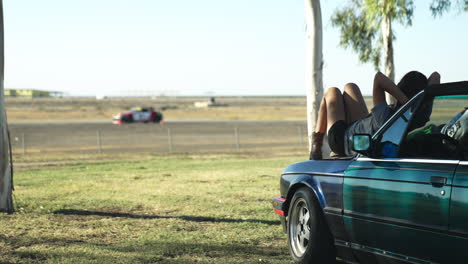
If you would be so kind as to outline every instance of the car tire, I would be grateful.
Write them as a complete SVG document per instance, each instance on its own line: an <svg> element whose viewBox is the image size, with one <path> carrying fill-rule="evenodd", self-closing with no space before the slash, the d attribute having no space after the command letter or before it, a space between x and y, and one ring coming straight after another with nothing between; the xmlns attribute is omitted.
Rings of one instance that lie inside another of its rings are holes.
<svg viewBox="0 0 468 264"><path fill-rule="evenodd" d="M323 214L313 193L307 188L301 188L294 193L289 209L287 227L289 252L296 263L315 263L320 264L335 263L336 256L336 252L334 247L333 238L324 218Z"/></svg>

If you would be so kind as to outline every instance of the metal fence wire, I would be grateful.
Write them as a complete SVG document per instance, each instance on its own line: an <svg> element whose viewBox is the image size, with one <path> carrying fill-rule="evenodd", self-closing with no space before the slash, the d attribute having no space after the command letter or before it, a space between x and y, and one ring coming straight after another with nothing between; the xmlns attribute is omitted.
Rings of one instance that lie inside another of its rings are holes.
<svg viewBox="0 0 468 264"><path fill-rule="evenodd" d="M135 124L117 125L97 123L86 123L14 124L10 125L13 153L24 155L36 153L111 153L134 152L155 152L159 153L172 152L221 152L244 151L254 152L307 150L307 132L305 122L285 121L216 121L210 122L169 122L163 125L155 124Z"/></svg>

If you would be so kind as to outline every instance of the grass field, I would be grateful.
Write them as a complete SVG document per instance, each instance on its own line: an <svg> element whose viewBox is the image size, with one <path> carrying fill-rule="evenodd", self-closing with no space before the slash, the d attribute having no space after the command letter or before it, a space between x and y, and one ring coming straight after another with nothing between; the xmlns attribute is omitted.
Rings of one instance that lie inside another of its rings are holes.
<svg viewBox="0 0 468 264"><path fill-rule="evenodd" d="M10 215L0 215L0 263L290 263L287 247L286 236L281 230L279 221L271 206L271 197L279 194L279 175L286 165L306 158L295 154L284 157L260 157L237 155L182 155L160 156L145 154L133 155L88 155L82 156L16 157L15 194L17 213Z"/></svg>

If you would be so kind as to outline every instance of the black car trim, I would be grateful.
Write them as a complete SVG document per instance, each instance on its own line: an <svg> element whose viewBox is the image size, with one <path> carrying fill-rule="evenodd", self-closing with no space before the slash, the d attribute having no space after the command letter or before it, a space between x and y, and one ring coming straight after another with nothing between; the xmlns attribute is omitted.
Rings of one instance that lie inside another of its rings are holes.
<svg viewBox="0 0 468 264"><path fill-rule="evenodd" d="M453 234L457 236L461 236L467 238L468 238L468 232L464 230L457 229L453 229L449 231L451 235L452 234ZM461 235L458 235L459 234Z"/></svg>
<svg viewBox="0 0 468 264"><path fill-rule="evenodd" d="M384 250L381 249L364 246L356 243L348 243L350 244L350 248L364 252L370 253L376 255L382 256L388 258L394 259L406 262L406 263L419 264L436 264L433 262L416 258Z"/></svg>
<svg viewBox="0 0 468 264"><path fill-rule="evenodd" d="M350 243L344 240L336 239L335 240L334 244L338 246L347 247L349 247Z"/></svg>
<svg viewBox="0 0 468 264"><path fill-rule="evenodd" d="M405 255L394 253L393 252L361 245L356 243L351 243L343 240L335 239L335 246L338 246L346 248L351 248L351 249L369 253L389 258L396 259L401 261L402 260L407 263L422 264L433 264L433 262L423 260L415 258L410 257Z"/></svg>
<svg viewBox="0 0 468 264"><path fill-rule="evenodd" d="M358 219L371 221L384 223L385 224L389 224L412 228L433 232L450 235L457 236L465 238L468 238L468 233L464 232L451 231L439 228L435 226L430 225L416 224L412 222L401 220L397 220L393 218L387 217L376 217L372 215L365 214L359 213L349 210L343 210L343 215L351 217Z"/></svg>
<svg viewBox="0 0 468 264"><path fill-rule="evenodd" d="M461 82L456 82L437 84L428 86L425 90L430 96L435 96L456 95L463 95L467 93L468 83L468 81L459 81Z"/></svg>
<svg viewBox="0 0 468 264"><path fill-rule="evenodd" d="M366 177L350 176L346 176L346 178L358 179L367 180L385 181L390 182L410 183L417 184L432 185L432 183L430 182L424 182L412 181L402 180L390 179L374 178ZM449 184L444 184L444 186L450 187L453 185Z"/></svg>
<svg viewBox="0 0 468 264"><path fill-rule="evenodd" d="M343 209L334 207L325 207L324 209L324 213L328 214L339 215L337 216L342 216L343 212Z"/></svg>
<svg viewBox="0 0 468 264"><path fill-rule="evenodd" d="M379 166L365 166L353 165L348 166L353 168L370 169L384 169L395 170L395 167ZM397 168L400 170L408 170L421 171L440 172L451 172L447 170L429 169L409 168ZM451 163L450 165L452 165ZM455 165L454 163L453 165Z"/></svg>
<svg viewBox="0 0 468 264"><path fill-rule="evenodd" d="M452 185L452 187L457 188L466 188L464 189L468 188L468 186L454 185Z"/></svg>

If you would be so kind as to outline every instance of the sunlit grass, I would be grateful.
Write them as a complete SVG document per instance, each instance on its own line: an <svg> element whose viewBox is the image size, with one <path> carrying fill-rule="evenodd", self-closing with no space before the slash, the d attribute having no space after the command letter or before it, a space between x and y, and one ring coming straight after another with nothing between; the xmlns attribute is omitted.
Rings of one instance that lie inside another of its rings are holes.
<svg viewBox="0 0 468 264"><path fill-rule="evenodd" d="M303 158L299 157L280 157L258 158L246 155L195 155L161 156L143 155L139 158L93 159L61 160L53 167L49 167L38 161L24 160L19 162L37 164L22 169L15 176L15 199L17 214L0 216L0 263L205 263L288 263L290 259L287 250L286 236L282 231L278 220L271 207L271 198L279 193L279 176L284 166Z"/></svg>

